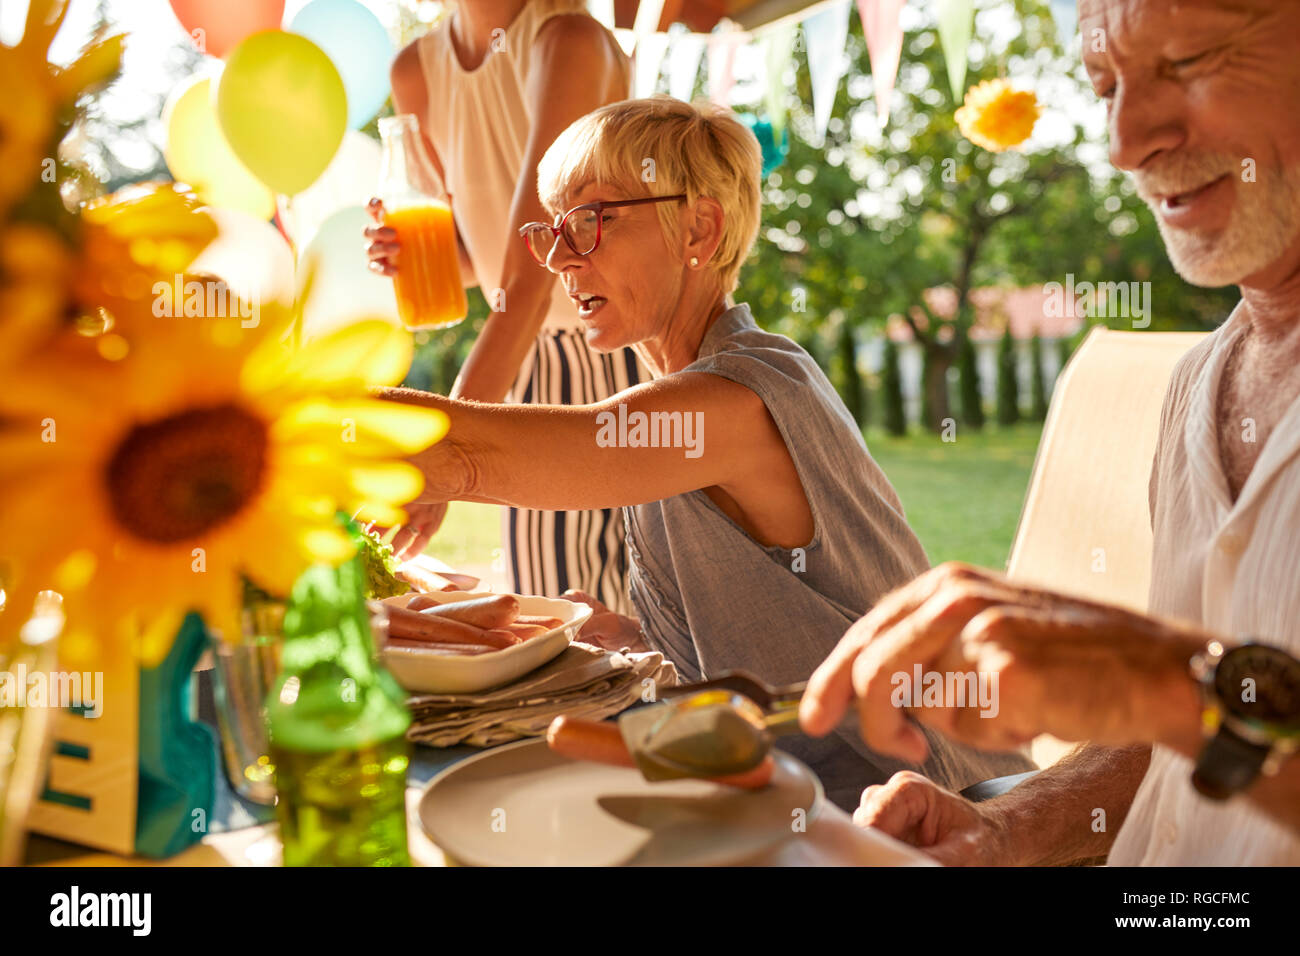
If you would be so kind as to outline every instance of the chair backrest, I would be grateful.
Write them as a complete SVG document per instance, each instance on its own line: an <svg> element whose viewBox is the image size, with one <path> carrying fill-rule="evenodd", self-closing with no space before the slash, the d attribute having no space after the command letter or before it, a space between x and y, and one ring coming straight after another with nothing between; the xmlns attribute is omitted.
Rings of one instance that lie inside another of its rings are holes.
<svg viewBox="0 0 1300 956"><path fill-rule="evenodd" d="M1145 612L1147 604L1152 546L1148 498L1149 478L1165 390L1174 365L1205 333L1116 332L1098 326L1087 336L1057 380L1006 571L1012 579ZM1075 746L1044 734L1033 741L1030 757L1041 767L1052 765Z"/></svg>
<svg viewBox="0 0 1300 956"><path fill-rule="evenodd" d="M1149 477L1164 394L1173 366L1205 333L1117 332L1098 327L1087 336L1057 380L1008 564L1010 578L1143 611L1147 604L1152 541L1148 502Z"/></svg>

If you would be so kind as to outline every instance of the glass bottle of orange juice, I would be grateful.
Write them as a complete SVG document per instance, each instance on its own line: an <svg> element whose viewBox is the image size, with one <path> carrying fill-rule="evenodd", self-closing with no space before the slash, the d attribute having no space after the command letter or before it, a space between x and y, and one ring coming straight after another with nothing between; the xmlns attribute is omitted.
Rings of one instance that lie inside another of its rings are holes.
<svg viewBox="0 0 1300 956"><path fill-rule="evenodd" d="M384 205L384 224L396 230L400 248L394 286L400 319L407 329L435 329L448 327L463 320L467 313L467 299L460 275L456 233L450 207L447 203L421 193L414 185L409 173L409 165L418 162L418 128L414 114L403 114L379 120L382 142L382 162L379 195Z"/></svg>

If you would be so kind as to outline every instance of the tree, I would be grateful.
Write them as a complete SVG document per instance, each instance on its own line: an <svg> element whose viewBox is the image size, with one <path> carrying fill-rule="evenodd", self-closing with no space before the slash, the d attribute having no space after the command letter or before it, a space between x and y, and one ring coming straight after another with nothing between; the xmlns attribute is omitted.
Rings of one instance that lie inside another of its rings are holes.
<svg viewBox="0 0 1300 956"><path fill-rule="evenodd" d="M1019 391L1015 343L1008 325L1000 342L998 356L998 388L997 417L1000 425L1007 426L1015 424L1020 419L1019 402Z"/></svg>
<svg viewBox="0 0 1300 956"><path fill-rule="evenodd" d="M900 437L906 435L907 427L902 390L898 347L892 340L886 336L883 353L883 362L881 390L885 429L891 434Z"/></svg>
<svg viewBox="0 0 1300 956"><path fill-rule="evenodd" d="M867 396L857 364L857 341L853 325L842 321L839 325L835 366L837 389L842 396L846 406L861 429L868 425L868 407Z"/></svg>
<svg viewBox="0 0 1300 956"><path fill-rule="evenodd" d="M1031 340L1030 348L1031 354L1031 419L1035 421L1044 421L1047 413L1047 394L1044 370L1042 365L1043 359L1042 339L1039 334L1035 333Z"/></svg>
<svg viewBox="0 0 1300 956"><path fill-rule="evenodd" d="M979 431L984 427L985 419L982 402L982 392L977 363L976 350L969 334L962 334L959 352L960 389L962 408L962 417L964 425L971 430Z"/></svg>
<svg viewBox="0 0 1300 956"><path fill-rule="evenodd" d="M742 273L738 299L750 302L759 323L792 336L791 324L826 328L839 312L855 325L880 335L891 315L904 319L929 360L926 380L928 425L933 428L948 414L947 370L959 357L963 335L974 319L970 291L989 284L1028 286L1065 281L1067 273L1092 281L1151 282L1151 301L1158 303L1150 328L1208 328L1226 316L1236 295L1231 291L1195 289L1179 279L1168 262L1153 217L1127 180L1103 160L1079 113L1100 109L1076 56L1063 50L1046 0L977 0L977 24L996 9L1015 10L1005 29L980 34L971 48L969 84L1001 75L1037 89L1045 107L1057 107L1072 126L1069 140L1050 148L994 154L974 146L959 133L931 4L905 7L905 46L888 129L877 133L873 86L859 21L853 17L848 48L850 72L838 91L825 143L815 142L806 55L800 52L790 73L790 151L787 162L765 182L763 215L756 252ZM956 312L937 315L925 292L942 285L956 292ZM797 285L806 291L807 311L794 315L788 307L789 291ZM1130 318L1111 318L1111 325L1134 327Z"/></svg>

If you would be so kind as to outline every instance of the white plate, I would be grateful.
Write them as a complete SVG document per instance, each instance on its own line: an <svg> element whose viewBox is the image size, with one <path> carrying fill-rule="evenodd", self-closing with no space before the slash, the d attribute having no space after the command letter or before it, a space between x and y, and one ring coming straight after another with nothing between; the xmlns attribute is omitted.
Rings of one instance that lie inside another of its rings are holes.
<svg viewBox="0 0 1300 956"><path fill-rule="evenodd" d="M555 629L504 649L472 655L447 655L407 646L385 646L381 653L382 660L402 687L412 692L437 694L472 693L507 683L549 662L564 651L594 611L590 606L565 600L530 596L518 596L521 614L560 618L563 623ZM486 592L433 592L425 595L439 603L452 603L497 595ZM403 606L416 595L412 592L383 602Z"/></svg>
<svg viewBox="0 0 1300 956"><path fill-rule="evenodd" d="M444 853L460 864L505 866L552 865L717 865L744 862L794 836L798 822L810 825L820 811L823 790L814 774L796 758L775 750L776 767L771 784L762 790L746 791L700 780L646 782L637 770L571 760L552 752L542 740L527 740L489 750L459 762L432 778L421 798L418 815L427 834Z"/></svg>

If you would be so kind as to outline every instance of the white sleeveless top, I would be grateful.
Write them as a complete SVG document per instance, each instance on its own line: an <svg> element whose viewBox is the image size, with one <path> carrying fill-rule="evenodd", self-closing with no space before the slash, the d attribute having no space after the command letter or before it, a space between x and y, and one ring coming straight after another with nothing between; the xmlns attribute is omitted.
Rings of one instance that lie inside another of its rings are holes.
<svg viewBox="0 0 1300 956"><path fill-rule="evenodd" d="M419 117L422 129L432 142L445 171L444 193L450 196L453 213L481 289L491 304L491 291L500 288L507 242L523 242L509 214L526 151L531 124L526 108L525 89L537 30L554 15L587 13L584 0L530 0L504 31L478 68L468 72L461 65L451 41L449 17L415 42L428 95L426 115ZM551 305L542 327L544 332L582 328L575 307L556 280ZM612 36L607 37L623 65L628 91L631 83L630 64Z"/></svg>

